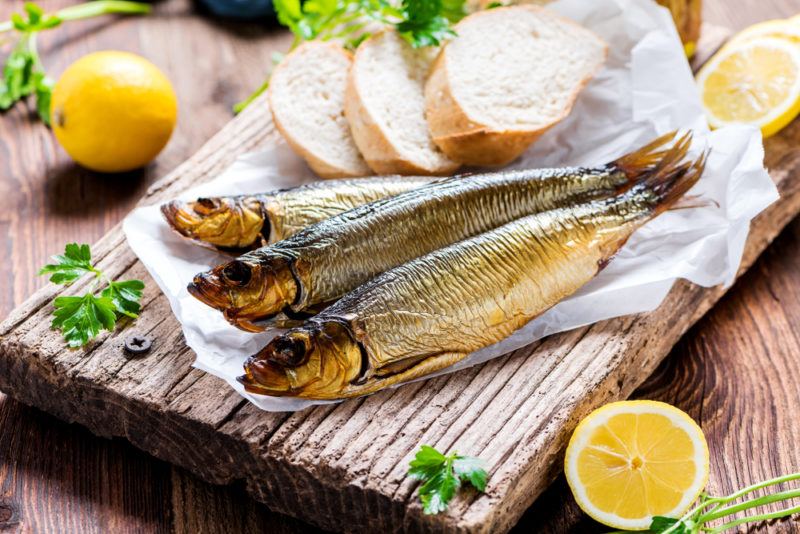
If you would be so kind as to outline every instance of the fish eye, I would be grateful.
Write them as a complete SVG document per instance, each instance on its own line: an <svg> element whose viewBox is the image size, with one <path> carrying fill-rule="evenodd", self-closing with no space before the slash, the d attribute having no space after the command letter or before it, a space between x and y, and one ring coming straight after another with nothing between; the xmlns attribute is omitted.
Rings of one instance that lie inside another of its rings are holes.
<svg viewBox="0 0 800 534"><path fill-rule="evenodd" d="M272 362L282 366L295 367L303 363L307 352L307 339L304 337L300 337L287 334L274 339L272 345L273 351L269 360Z"/></svg>
<svg viewBox="0 0 800 534"><path fill-rule="evenodd" d="M222 271L222 275L229 283L239 286L244 286L251 280L252 272L250 266L243 262L239 261L233 261L226 265Z"/></svg>
<svg viewBox="0 0 800 534"><path fill-rule="evenodd" d="M205 197L200 197L194 204L194 211L201 215L210 215L221 207L218 199Z"/></svg>

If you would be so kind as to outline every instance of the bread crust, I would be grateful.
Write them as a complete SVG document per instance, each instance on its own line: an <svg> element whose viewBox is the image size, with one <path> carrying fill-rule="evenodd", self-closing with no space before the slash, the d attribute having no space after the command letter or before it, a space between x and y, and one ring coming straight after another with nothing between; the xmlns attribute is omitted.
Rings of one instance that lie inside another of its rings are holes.
<svg viewBox="0 0 800 534"><path fill-rule="evenodd" d="M506 129L500 130L471 118L464 106L459 103L451 87L449 67L447 60L447 45L442 49L433 66L425 88L426 114L431 134L434 141L446 155L467 165L480 166L494 166L507 164L519 157L522 153L546 131L569 115L579 94L604 64L608 51L608 47L604 42L603 59L593 72L587 74L573 89L568 98L568 102L563 111L558 117L543 127L534 129ZM491 9L492 14L512 10L525 10L540 13L542 8L531 5L497 8ZM470 15L468 18L486 16L487 10ZM565 22L579 26L565 18ZM458 32L458 24L454 30Z"/></svg>
<svg viewBox="0 0 800 534"><path fill-rule="evenodd" d="M273 96L272 85L268 91L268 101L274 124L284 139L295 152L302 157L316 174L323 178L334 179L365 176L371 174L370 168L365 161L361 160L362 164L349 167L344 167L317 154L305 144L305 140L292 135L281 119L280 113L276 112L276 107ZM339 45L333 42L309 41L298 46L291 54L298 53L311 46L325 46L335 53L341 54L347 58L348 62L352 64L353 58L352 54ZM287 62L285 58L273 71L273 76L286 67Z"/></svg>
<svg viewBox="0 0 800 534"><path fill-rule="evenodd" d="M435 168L428 166L422 166L403 156L391 140L371 111L365 106L360 90L355 68L351 68L348 77L348 81L345 96L345 115L349 123L356 144L370 168L378 174L426 175L446 175L452 173L461 165L454 160L448 165L441 165ZM361 44L355 54L354 65L365 52L371 41L381 37L390 30L384 30L377 33Z"/></svg>

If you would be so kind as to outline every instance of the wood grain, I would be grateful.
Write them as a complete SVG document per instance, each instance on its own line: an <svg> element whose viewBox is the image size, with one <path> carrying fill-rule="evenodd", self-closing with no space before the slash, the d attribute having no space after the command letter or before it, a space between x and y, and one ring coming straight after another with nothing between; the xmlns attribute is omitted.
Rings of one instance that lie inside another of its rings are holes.
<svg viewBox="0 0 800 534"><path fill-rule="evenodd" d="M275 516L245 497L240 485L231 490L208 485L139 452L120 440L99 440L76 426L63 424L36 410L6 399L0 407L0 522L27 531L127 531L136 532L185 531L224 532L234 530L246 532L314 530ZM781 441L781 450L756 448L748 442L769 443L775 431L790 428L799 415L796 390L786 387L787 395L795 394L795 402L774 404L772 388L764 388L758 372L771 369L773 359L793 358L794 354L766 345L737 327L739 309L726 311L729 301L743 295L758 303L766 294L753 292L751 278L782 276L786 287L797 286L793 266L799 227L786 234L770 249L782 260L764 273L750 274L673 353L674 366L663 366L646 395L673 401L700 419L712 445L712 487L724 490L796 468L797 449ZM9 263L0 264L0 317L31 292L39 281L31 274L68 239L92 240L122 217L144 187L158 172L149 171L133 179L138 189L124 196L125 207L117 207L119 182L109 185L99 177L72 168L78 177L65 182L79 185L82 195L108 205L83 214L61 196L71 190L47 187L57 158L66 165L65 157L54 150L46 132L23 121L7 122L13 114L0 117L0 203L0 235L10 235L2 244L9 258L13 239L15 275L8 277ZM253 27L247 38L234 34L241 26L215 27L190 15L185 3L172 1L157 7L183 14L170 28L174 49L153 46L153 57L175 81L176 72L190 80L196 52L207 53L208 42L235 41L227 60L230 91L224 95L231 103L259 81L257 66L249 70L235 68L239 61L268 56L270 36ZM229 118L216 94L207 94L211 82L178 88L182 99L182 124L168 149L175 154L174 165L195 150L202 139L197 130L208 136ZM578 514L561 480L521 520L519 532L604 531ZM163 21L128 21L138 30L115 33L96 22L86 23L85 35L58 40L58 53L50 47L45 63L53 66L70 47L142 49L149 24L163 25ZM732 7L728 2L706 0L707 18L738 26L800 9L796 2L769 0ZM795 299L791 293L765 315L756 315L752 323L767 331L776 319L791 326L780 333L797 340ZM196 105L216 110L207 124L185 124L183 99L192 91L201 96ZM20 234L7 234L13 216L38 220L25 226ZM192 58L162 62L161 57L182 55L183 43L191 43ZM6 163L27 169L15 175L13 187L6 182ZM722 467L749 464L755 454L770 458L748 468L726 469ZM729 382L726 388L706 387L698 392L696 383L717 384L723 375ZM716 449L716 440L730 440L733 434L739 445ZM727 327L711 329L710 320L720 314ZM157 498L142 498L142 487L152 488ZM724 364L707 356L732 353ZM733 364L742 372L728 377L726 366ZM751 422L776 419L781 425L759 425ZM68 218L52 208L63 201ZM797 382L797 375L786 374L786 383ZM788 526L776 525L768 530L790 531ZM690 339L703 335L703 344L693 344ZM743 350L730 350L744 338ZM20 2L0 4L2 11ZM155 36L156 43L164 44L164 36ZM191 21L191 32L184 27L184 21ZM715 350L700 350L709 343ZM217 55L208 65L213 70ZM734 404L747 411L732 410Z"/></svg>

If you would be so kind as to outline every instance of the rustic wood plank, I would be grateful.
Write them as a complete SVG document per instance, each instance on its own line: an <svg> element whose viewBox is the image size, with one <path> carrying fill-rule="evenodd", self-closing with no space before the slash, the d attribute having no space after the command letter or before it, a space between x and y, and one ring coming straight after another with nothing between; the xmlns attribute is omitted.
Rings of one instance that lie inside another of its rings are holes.
<svg viewBox="0 0 800 534"><path fill-rule="evenodd" d="M219 379L190 370L191 352L183 349L178 326L165 299L130 252L117 226L93 247L101 265L112 277L125 273L146 279L145 310L134 328L152 333L159 345L145 358L126 358L120 349L123 332L105 334L83 351L66 351L59 337L48 329L49 301L61 288L44 287L0 325L0 389L69 421L79 422L100 436L124 436L134 445L220 485L244 479L250 493L276 510L301 517L326 528L368 531L397 528L486 532L507 531L559 471L557 461L569 432L587 411L609 400L627 397L649 375L689 326L699 319L724 292L721 288L707 290L679 283L658 310L650 314L618 318L545 339L531 347L465 371L332 406L313 408L291 414L262 413L242 400ZM413 497L414 484L404 477L408 460L420 442L482 456L494 467L486 495L465 494L443 516L424 517ZM149 189L142 203L151 203L171 197L183 189L211 178L240 154L270 142L274 135L263 98L219 133L191 159ZM754 222L743 265L744 270L800 208L800 197L792 174L800 165L797 143L800 126L794 125L768 145L775 180L784 198Z"/></svg>

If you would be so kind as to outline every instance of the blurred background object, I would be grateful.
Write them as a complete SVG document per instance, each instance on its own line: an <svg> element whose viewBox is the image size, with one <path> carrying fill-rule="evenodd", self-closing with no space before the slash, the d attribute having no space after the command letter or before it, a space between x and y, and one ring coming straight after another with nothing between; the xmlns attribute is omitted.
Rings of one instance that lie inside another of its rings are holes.
<svg viewBox="0 0 800 534"><path fill-rule="evenodd" d="M231 18L246 19L262 18L267 17L274 16L275 12L272 4L272 0L199 0L202 5L215 15Z"/></svg>
<svg viewBox="0 0 800 534"><path fill-rule="evenodd" d="M702 0L655 0L660 4L668 8L671 12L688 57L691 57L694 53L699 36L702 19ZM467 5L469 10L485 9L502 5L525 4L545 5L555 0L467 0Z"/></svg>
<svg viewBox="0 0 800 534"><path fill-rule="evenodd" d="M671 12L680 36L685 48L687 56L691 57L694 53L696 48L696 44L699 38L702 20L702 0L657 0L658 3L668 8Z"/></svg>

